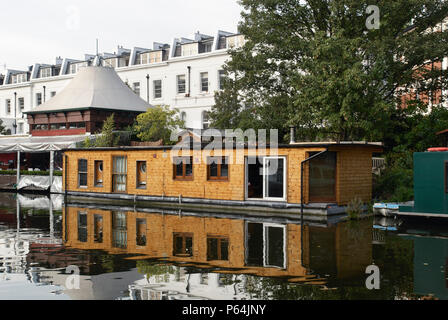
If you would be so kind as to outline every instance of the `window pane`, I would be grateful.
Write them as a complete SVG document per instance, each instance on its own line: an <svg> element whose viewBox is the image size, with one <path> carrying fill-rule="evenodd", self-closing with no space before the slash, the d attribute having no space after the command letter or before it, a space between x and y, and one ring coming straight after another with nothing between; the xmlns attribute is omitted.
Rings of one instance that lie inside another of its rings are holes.
<svg viewBox="0 0 448 320"><path fill-rule="evenodd" d="M267 194L266 196L270 198L284 198L284 159L267 159L266 162L267 184L266 188Z"/></svg>
<svg viewBox="0 0 448 320"><path fill-rule="evenodd" d="M220 260L228 260L228 248L229 244L228 239L221 239L220 247L221 251L221 255Z"/></svg>
<svg viewBox="0 0 448 320"><path fill-rule="evenodd" d="M102 215L94 215L94 241L100 243L104 242L103 241L103 219Z"/></svg>
<svg viewBox="0 0 448 320"><path fill-rule="evenodd" d="M207 259L210 260L218 260L218 239L213 238L209 238L207 242L208 246L208 250Z"/></svg>
<svg viewBox="0 0 448 320"><path fill-rule="evenodd" d="M192 176L193 174L193 167L191 162L187 164L186 165L186 171L185 175L188 176Z"/></svg>
<svg viewBox="0 0 448 320"><path fill-rule="evenodd" d="M309 168L310 182L309 189L309 193L310 201L335 201L336 168L336 152L328 152L310 161ZM313 152L309 155L312 156Z"/></svg>
<svg viewBox="0 0 448 320"><path fill-rule="evenodd" d="M284 267L284 229L279 227L266 227L267 247L268 252L267 253L267 264L270 266Z"/></svg>
<svg viewBox="0 0 448 320"><path fill-rule="evenodd" d="M78 241L83 242L87 242L87 235L88 237L87 230L87 213L83 212L78 212Z"/></svg>
<svg viewBox="0 0 448 320"><path fill-rule="evenodd" d="M221 177L228 177L228 165L227 163L223 163L221 166Z"/></svg>
<svg viewBox="0 0 448 320"><path fill-rule="evenodd" d="M183 176L183 163L179 163L181 164L176 165L176 176Z"/></svg>
<svg viewBox="0 0 448 320"><path fill-rule="evenodd" d="M218 177L218 164L216 162L212 162L210 165L210 176L213 177Z"/></svg>

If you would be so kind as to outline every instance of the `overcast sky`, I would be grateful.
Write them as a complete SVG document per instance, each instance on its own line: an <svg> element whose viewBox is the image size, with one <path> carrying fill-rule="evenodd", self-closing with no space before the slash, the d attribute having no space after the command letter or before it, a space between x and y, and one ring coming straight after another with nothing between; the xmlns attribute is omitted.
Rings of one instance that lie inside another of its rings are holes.
<svg viewBox="0 0 448 320"><path fill-rule="evenodd" d="M134 47L150 48L153 42L171 43L173 38L178 37L192 38L196 31L214 36L218 30L236 32L242 9L236 0L130 0L123 1L108 0L16 0L12 1L2 1L0 5L0 73L5 63L9 69L23 69L36 63L54 63L57 56L79 59L83 58L85 53L95 54L96 38L99 38L100 52L114 52L119 44L130 49Z"/></svg>

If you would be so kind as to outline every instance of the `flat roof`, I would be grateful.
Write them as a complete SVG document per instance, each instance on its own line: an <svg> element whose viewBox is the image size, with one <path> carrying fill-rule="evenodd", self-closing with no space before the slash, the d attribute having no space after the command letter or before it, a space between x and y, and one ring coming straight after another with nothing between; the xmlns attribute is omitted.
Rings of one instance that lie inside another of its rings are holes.
<svg viewBox="0 0 448 320"><path fill-rule="evenodd" d="M382 150L384 144L380 142L298 142L300 143L286 144L279 144L274 147L281 148L289 148L293 149L306 148L324 148L345 146L362 147L376 148ZM95 151L133 151L156 150L169 150L177 146L178 148L180 144L175 145L153 146L127 146L111 147L89 148L88 150L84 148L73 148L62 151L80 151L85 152L90 150ZM247 143L243 145L235 146L235 142L231 149L239 149L237 148L246 149L253 148L253 146L249 146ZM269 149L270 145L256 147L256 149ZM201 143L201 149L203 149L210 143ZM223 151L227 148L222 148ZM192 142L190 145L194 145Z"/></svg>

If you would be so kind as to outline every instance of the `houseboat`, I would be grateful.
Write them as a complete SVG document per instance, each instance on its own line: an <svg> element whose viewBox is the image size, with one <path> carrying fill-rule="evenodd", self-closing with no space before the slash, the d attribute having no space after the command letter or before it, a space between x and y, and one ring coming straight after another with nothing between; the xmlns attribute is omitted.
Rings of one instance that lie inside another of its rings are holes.
<svg viewBox="0 0 448 320"><path fill-rule="evenodd" d="M428 217L448 217L448 148L431 148L426 152L414 153L414 206L400 206L398 215Z"/></svg>
<svg viewBox="0 0 448 320"><path fill-rule="evenodd" d="M345 207L351 200L358 198L368 204L372 198L372 154L382 152L381 143L353 142L320 142L318 143L294 143L261 148L252 148L246 144L242 147L234 144L232 148L210 150L203 146L198 149L192 148L180 151L174 146L131 147L81 149L71 149L64 152L63 182L65 195L72 197L94 198L95 203L108 202L112 199L142 205L146 203L194 207L208 210L212 207L230 210L238 210L292 213L301 213L314 216L340 215L345 213Z"/></svg>

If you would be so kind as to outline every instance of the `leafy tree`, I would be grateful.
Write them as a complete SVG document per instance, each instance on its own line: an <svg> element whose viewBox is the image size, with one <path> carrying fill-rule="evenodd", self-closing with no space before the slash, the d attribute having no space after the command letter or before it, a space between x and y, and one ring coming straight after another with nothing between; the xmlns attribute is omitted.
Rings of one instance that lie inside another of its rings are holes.
<svg viewBox="0 0 448 320"><path fill-rule="evenodd" d="M114 114L112 114L104 121L103 126L101 132L99 136L94 143L95 148L96 147L111 147L118 146L120 137L116 135L115 135L114 131L115 129L115 125Z"/></svg>
<svg viewBox="0 0 448 320"><path fill-rule="evenodd" d="M184 126L184 122L180 118L177 110L172 110L167 106L156 106L156 107L148 109L148 111L137 116L136 123L134 126L138 138L142 141L154 141L163 140L164 144L172 144L176 142L170 141L171 133L179 128Z"/></svg>
<svg viewBox="0 0 448 320"><path fill-rule="evenodd" d="M418 88L423 94L447 87L447 70L442 70L436 66L448 53L448 30L436 32L424 32L430 28L440 28L441 22L448 14L448 5L446 1L436 0L405 0L399 1L377 0L315 0L311 1L271 0L239 0L244 9L239 27L246 40L244 47L231 51L231 58L225 68L227 79L223 82L224 90L216 94L216 104L211 112L212 125L219 128L251 128L279 129L284 140L288 140L288 126L297 125L301 139L331 138L345 140L393 140L389 134L400 114L398 97L408 92L410 88ZM368 5L377 5L380 10L380 29L367 29L366 22L369 16L366 12Z"/></svg>
<svg viewBox="0 0 448 320"><path fill-rule="evenodd" d="M3 122L0 118L0 135L5 135L7 134L7 130L6 129L3 125Z"/></svg>

